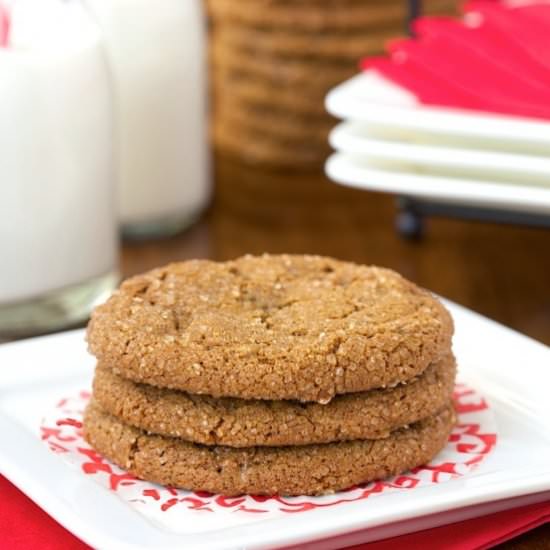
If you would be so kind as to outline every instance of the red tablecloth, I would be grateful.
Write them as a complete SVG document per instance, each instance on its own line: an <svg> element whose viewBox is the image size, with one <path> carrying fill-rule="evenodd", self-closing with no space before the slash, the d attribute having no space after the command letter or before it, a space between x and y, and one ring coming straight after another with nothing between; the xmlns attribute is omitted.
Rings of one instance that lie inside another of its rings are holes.
<svg viewBox="0 0 550 550"><path fill-rule="evenodd" d="M439 550L444 540L445 550L462 550L485 549L536 527L550 520L550 502L540 503L471 520L386 540L354 547L354 549L375 550L392 550L396 548L417 548ZM0 531L2 550L60 550L81 550L89 548L53 520L22 493L4 478L0 476Z"/></svg>

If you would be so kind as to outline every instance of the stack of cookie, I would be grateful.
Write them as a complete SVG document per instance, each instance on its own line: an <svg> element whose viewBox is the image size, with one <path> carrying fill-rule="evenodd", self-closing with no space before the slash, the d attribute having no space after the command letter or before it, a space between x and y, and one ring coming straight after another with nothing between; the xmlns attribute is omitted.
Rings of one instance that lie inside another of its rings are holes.
<svg viewBox="0 0 550 550"><path fill-rule="evenodd" d="M324 110L324 97L329 89L357 73L358 61L365 56L382 53L384 45L388 40L404 33L407 16L407 1L401 0L207 0L211 26L210 48L212 68L213 113L213 137L217 147L250 162L283 166L320 165L328 153L327 135L334 122ZM428 0L423 7L427 13L452 13L456 7L456 0Z"/></svg>
<svg viewBox="0 0 550 550"><path fill-rule="evenodd" d="M98 359L92 399L85 413L84 430L88 442L106 457L137 476L171 486L229 494L322 494L396 474L429 461L445 445L455 419L451 399L456 365L451 352L452 321L446 310L433 296L389 270L352 264L315 256L267 256L246 256L230 262L191 261L173 264L127 280L109 301L95 310L88 329L89 348Z"/></svg>

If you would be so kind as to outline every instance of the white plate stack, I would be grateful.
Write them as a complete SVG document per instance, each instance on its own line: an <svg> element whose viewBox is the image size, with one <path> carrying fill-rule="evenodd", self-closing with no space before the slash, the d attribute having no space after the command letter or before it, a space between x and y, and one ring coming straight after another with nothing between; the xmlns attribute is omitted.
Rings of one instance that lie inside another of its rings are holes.
<svg viewBox="0 0 550 550"><path fill-rule="evenodd" d="M550 122L517 117L422 105L412 93L388 80L374 69L369 69L333 89L326 98L326 108L330 113L343 121L334 128L329 139L336 152L326 162L326 174L337 183L367 190L391 193L438 203L451 203L500 210L542 214L550 214Z"/></svg>

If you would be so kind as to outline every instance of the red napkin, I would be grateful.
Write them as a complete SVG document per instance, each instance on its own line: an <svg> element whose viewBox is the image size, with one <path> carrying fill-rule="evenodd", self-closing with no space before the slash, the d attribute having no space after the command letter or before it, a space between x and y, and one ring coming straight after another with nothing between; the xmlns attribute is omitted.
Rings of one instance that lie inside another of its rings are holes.
<svg viewBox="0 0 550 550"><path fill-rule="evenodd" d="M550 521L550 502L531 505L470 520L385 540L353 547L353 549L376 550L392 550L396 548L421 548L425 550L441 550L443 541L446 550L464 550L485 549L521 534L540 525ZM57 523L2 476L0 476L0 532L2 536L1 546L3 550L26 550L30 548L34 550L81 550L89 548Z"/></svg>
<svg viewBox="0 0 550 550"><path fill-rule="evenodd" d="M90 548L75 537L54 520L6 479L0 475L0 525L1 541L0 545L3 550L26 550L30 549L39 550L79 550Z"/></svg>
<svg viewBox="0 0 550 550"><path fill-rule="evenodd" d="M10 23L9 12L7 8L0 2L0 47L8 47L8 40Z"/></svg>
<svg viewBox="0 0 550 550"><path fill-rule="evenodd" d="M439 550L443 548L447 550L485 550L518 536L550 521L550 501L542 503L525 506L469 520L380 541L351 547L351 550L393 550L400 548L430 550Z"/></svg>
<svg viewBox="0 0 550 550"><path fill-rule="evenodd" d="M535 2L513 6L489 0L478 0L467 3L462 20L434 16L421 18L414 23L415 38L392 41L387 48L390 57L364 59L361 64L364 69L375 69L394 82L414 93L421 103L448 107L479 110L519 116L550 119L550 50L548 39L550 32L550 2Z"/></svg>

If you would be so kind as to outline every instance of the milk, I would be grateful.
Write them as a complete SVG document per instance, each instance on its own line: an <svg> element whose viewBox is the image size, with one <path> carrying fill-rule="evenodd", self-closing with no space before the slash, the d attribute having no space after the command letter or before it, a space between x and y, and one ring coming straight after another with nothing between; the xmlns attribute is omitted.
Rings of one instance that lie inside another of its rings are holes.
<svg viewBox="0 0 550 550"><path fill-rule="evenodd" d="M205 41L205 24L201 0L86 0L103 30L115 91L115 121L119 219L128 233L149 232L163 233L163 224L182 227L195 218L207 202L209 194L209 180L207 140L207 103Z"/></svg>
<svg viewBox="0 0 550 550"><path fill-rule="evenodd" d="M111 100L98 29L78 3L50 0L18 1L13 10L8 48L0 48L0 316L2 328L10 323L6 305L10 306L10 315L15 315L14 304L31 301L47 294L112 273L117 262L117 249L111 151Z"/></svg>

